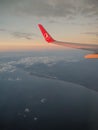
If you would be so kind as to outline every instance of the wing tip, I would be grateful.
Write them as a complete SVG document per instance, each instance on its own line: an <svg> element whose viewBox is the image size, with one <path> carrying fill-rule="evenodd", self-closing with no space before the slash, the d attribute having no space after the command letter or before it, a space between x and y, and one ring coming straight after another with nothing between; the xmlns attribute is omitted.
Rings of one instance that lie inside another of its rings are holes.
<svg viewBox="0 0 98 130"><path fill-rule="evenodd" d="M55 41L51 36L45 29L43 26L44 25L38 24L39 27L41 32L42 32L43 35L45 39L48 43L51 43Z"/></svg>

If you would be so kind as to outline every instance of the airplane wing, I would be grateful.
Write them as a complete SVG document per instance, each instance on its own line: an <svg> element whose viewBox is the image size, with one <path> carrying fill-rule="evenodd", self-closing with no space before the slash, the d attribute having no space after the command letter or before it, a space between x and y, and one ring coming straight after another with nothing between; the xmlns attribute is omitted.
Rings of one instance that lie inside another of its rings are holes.
<svg viewBox="0 0 98 130"><path fill-rule="evenodd" d="M38 24L39 27L43 35L45 40L49 43L56 44L56 45L60 45L72 48L86 50L93 51L94 53L93 54L89 54L84 57L87 58L98 58L98 45L90 44L83 44L79 43L65 42L54 40L51 36L45 29L41 24Z"/></svg>

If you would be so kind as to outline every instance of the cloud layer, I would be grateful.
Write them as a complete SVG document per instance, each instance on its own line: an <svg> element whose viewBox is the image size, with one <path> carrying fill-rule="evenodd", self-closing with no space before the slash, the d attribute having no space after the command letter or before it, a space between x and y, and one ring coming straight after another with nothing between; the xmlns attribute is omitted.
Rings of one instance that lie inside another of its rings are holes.
<svg viewBox="0 0 98 130"><path fill-rule="evenodd" d="M0 70L1 74L3 72L11 72L11 73L15 71L16 71L18 64L19 66L22 65L24 69L25 68L26 68L31 66L37 63L40 63L38 64L42 63L48 66L49 67L50 67L58 63L59 62L63 61L66 62L78 62L78 59L74 59L73 56L69 56L65 58L66 57L59 57L53 56L47 57L49 56L46 56L42 57L30 57L22 58L16 61L13 61L5 63L1 63L0 66Z"/></svg>
<svg viewBox="0 0 98 130"><path fill-rule="evenodd" d="M54 36L57 36L57 39L63 39L63 41L79 42L82 43L82 42L87 43L92 43L92 40L96 42L93 43L97 44L98 43L95 38L94 35L98 36L92 32L98 32L98 0L0 0L0 32L2 32L1 40L3 38L9 37L9 34L15 38L14 41L17 39L35 40L36 43L43 42L41 41L42 37L37 26L38 22L42 24L46 27L47 31L49 27L49 33L53 32ZM92 34L91 36L84 32L88 32L89 34L93 33ZM41 39L37 39L39 38L38 33L41 37ZM11 29L14 31L9 31ZM8 33L8 36L6 34L4 33ZM12 37L8 38L11 39ZM30 32L33 31L33 33ZM33 38L36 37L36 39ZM58 31L57 33L55 32Z"/></svg>
<svg viewBox="0 0 98 130"><path fill-rule="evenodd" d="M96 35L94 36L98 37L98 32L87 32L84 34L92 35Z"/></svg>
<svg viewBox="0 0 98 130"><path fill-rule="evenodd" d="M3 11L3 8L6 12L6 10L10 12L13 11L15 12L13 13L20 14L25 14L35 16L56 17L65 17L79 15L89 16L89 17L93 16L97 16L98 14L98 0L27 0L29 1L25 0L0 0L0 7Z"/></svg>
<svg viewBox="0 0 98 130"><path fill-rule="evenodd" d="M22 38L28 40L32 40L34 36L35 37L40 37L38 35L34 33L20 32L13 31L6 29L1 28L0 31L0 32L4 33L2 32L7 33L14 37L18 39Z"/></svg>

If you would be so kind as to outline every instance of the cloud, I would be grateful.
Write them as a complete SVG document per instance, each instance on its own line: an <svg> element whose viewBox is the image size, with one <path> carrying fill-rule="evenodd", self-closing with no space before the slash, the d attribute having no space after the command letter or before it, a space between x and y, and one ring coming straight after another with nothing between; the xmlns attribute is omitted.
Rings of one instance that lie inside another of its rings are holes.
<svg viewBox="0 0 98 130"><path fill-rule="evenodd" d="M10 30L1 28L0 31L0 32L4 32L9 34L13 36L18 39L21 38L25 38L27 40L32 40L34 38L32 37L37 37L38 38L40 36L35 33L31 33L23 32L18 32L14 31L16 32Z"/></svg>
<svg viewBox="0 0 98 130"><path fill-rule="evenodd" d="M56 64L61 61L70 62L78 62L78 59L74 59L73 56L71 56L64 58L66 57L61 57L51 56L49 57L46 56L42 57L29 57L23 58L16 62L17 66L19 64L24 65L24 67L28 67L33 65L37 63L41 63L45 64L49 67L50 67Z"/></svg>
<svg viewBox="0 0 98 130"><path fill-rule="evenodd" d="M21 24L22 25L24 26L25 30L30 30L30 25L31 27L33 23L35 27L36 22L37 23L46 23L44 22L51 24L62 24L70 26L68 27L73 26L84 27L85 29L85 26L94 26L94 27L98 25L97 23L98 15L98 0L0 0L0 15L2 20L6 26L13 26L13 30L15 28L15 24L17 28L16 28L15 32L9 32L10 34L16 38L20 38L28 40L32 40L34 36L35 37L38 36L34 34L31 37L31 33L27 32L22 32L18 29L22 28ZM82 30L80 29L79 29L80 31ZM32 24L31 22L32 20ZM12 22L12 25L11 24ZM19 27L20 25L20 28Z"/></svg>
<svg viewBox="0 0 98 130"><path fill-rule="evenodd" d="M28 33L16 32L12 32L14 33L10 33L16 38L24 38L28 40L32 40L32 36L34 36L34 34Z"/></svg>
<svg viewBox="0 0 98 130"><path fill-rule="evenodd" d="M51 19L53 20L49 20L48 22L52 24L57 24L61 22Z"/></svg>
<svg viewBox="0 0 98 130"><path fill-rule="evenodd" d="M14 66L10 63L3 63L5 64L0 64L0 70L1 74L3 72L12 72L16 71L16 67Z"/></svg>
<svg viewBox="0 0 98 130"><path fill-rule="evenodd" d="M55 56L51 56L47 57L49 56L38 57L34 56L36 57L31 57L21 58L18 60L5 63L0 64L0 73L4 72L8 72L12 73L16 71L16 70L21 64L23 67L24 68L29 67L37 63L40 64L41 63L45 64L49 67L51 67L58 63L59 62L63 61L66 62L77 62L80 60L78 59L73 58L73 56L61 57L62 56L59 57Z"/></svg>
<svg viewBox="0 0 98 130"><path fill-rule="evenodd" d="M6 32L8 30L1 28L0 27L0 32Z"/></svg>
<svg viewBox="0 0 98 130"><path fill-rule="evenodd" d="M87 32L83 34L85 34L92 35L96 35L94 36L98 37L98 32Z"/></svg>
<svg viewBox="0 0 98 130"><path fill-rule="evenodd" d="M28 15L42 17L42 16L47 17L67 17L69 16L73 18L74 17L77 15L81 15L79 14L86 16L95 16L93 15L97 16L98 14L98 0L0 0L0 6L2 7L1 9L10 12L8 13L13 12L15 14L26 14Z"/></svg>

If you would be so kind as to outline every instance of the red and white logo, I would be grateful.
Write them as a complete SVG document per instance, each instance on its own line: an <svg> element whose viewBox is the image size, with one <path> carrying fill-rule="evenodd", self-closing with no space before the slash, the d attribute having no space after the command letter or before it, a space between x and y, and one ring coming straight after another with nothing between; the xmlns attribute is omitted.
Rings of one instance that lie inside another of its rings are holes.
<svg viewBox="0 0 98 130"><path fill-rule="evenodd" d="M47 33L44 33L45 40L46 38L48 41L49 37Z"/></svg>

